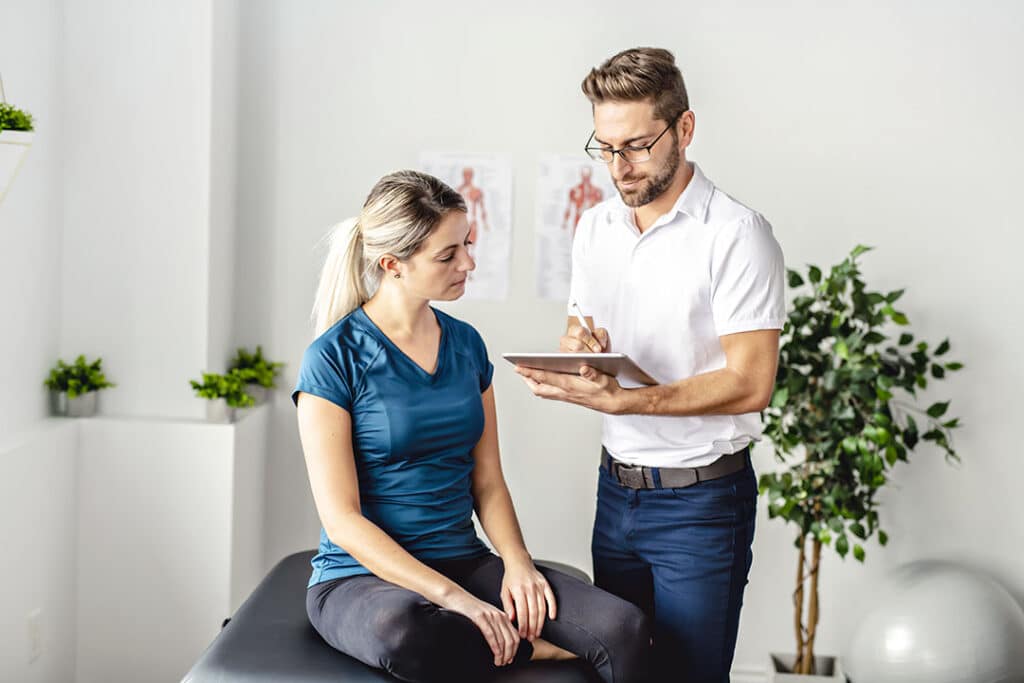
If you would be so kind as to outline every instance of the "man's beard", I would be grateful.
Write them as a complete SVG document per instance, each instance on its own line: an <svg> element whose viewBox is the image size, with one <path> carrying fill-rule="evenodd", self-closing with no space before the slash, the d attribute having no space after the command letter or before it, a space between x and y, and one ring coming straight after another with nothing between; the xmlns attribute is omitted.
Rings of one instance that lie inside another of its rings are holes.
<svg viewBox="0 0 1024 683"><path fill-rule="evenodd" d="M648 180L635 192L625 193L616 182L616 187L624 203L628 206L633 208L649 204L660 196L669 188L680 165L681 157L677 146L673 144L671 155L660 172Z"/></svg>

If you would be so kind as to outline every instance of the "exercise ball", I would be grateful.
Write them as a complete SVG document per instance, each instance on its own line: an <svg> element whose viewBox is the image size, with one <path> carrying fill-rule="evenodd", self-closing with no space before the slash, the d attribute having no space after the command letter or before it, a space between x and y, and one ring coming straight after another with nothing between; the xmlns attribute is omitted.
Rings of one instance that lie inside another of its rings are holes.
<svg viewBox="0 0 1024 683"><path fill-rule="evenodd" d="M954 564L938 562L917 562L897 570L871 598L872 605L856 628L844 658L844 667L851 683L1024 683L1024 611L1007 591L991 579Z"/></svg>

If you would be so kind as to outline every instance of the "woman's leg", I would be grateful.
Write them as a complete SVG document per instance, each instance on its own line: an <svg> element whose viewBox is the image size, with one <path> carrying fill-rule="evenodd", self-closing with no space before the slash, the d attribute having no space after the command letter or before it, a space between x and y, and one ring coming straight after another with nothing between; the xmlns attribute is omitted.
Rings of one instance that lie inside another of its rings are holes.
<svg viewBox="0 0 1024 683"><path fill-rule="evenodd" d="M463 615L440 608L420 595L370 575L344 578L315 585L307 590L307 612L314 628L333 647L371 666L383 669L401 680L417 683L463 680L471 681L486 680L496 670L491 649L477 627ZM526 647L513 663L528 659L530 650Z"/></svg>
<svg viewBox="0 0 1024 683"><path fill-rule="evenodd" d="M591 664L605 683L630 683L646 681L650 664L650 630L647 618L639 607L563 573L543 567L538 567L548 580L556 597L557 615L555 620L545 620L541 638L580 657ZM500 607L500 587L504 569L501 559L492 555L463 577L451 576L454 580L478 597Z"/></svg>

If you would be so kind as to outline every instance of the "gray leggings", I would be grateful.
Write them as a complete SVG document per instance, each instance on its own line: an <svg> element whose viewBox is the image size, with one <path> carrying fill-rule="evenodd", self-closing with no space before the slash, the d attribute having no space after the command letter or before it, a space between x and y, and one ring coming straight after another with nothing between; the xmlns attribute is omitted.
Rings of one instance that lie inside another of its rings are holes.
<svg viewBox="0 0 1024 683"><path fill-rule="evenodd" d="M418 594L368 574L326 581L307 589L307 612L314 628L333 647L373 667L381 668L403 681L430 683L437 681L486 681L497 671L488 642L469 618L437 606ZM538 567L550 584L557 600L557 620L546 620L540 637L587 660L604 683L630 683L646 681L650 638L649 624L643 612L631 603L565 574L543 567ZM490 554L481 557L425 562L480 599L501 608L500 587L504 569L500 557ZM511 666L519 666L530 659L532 646L524 639Z"/></svg>

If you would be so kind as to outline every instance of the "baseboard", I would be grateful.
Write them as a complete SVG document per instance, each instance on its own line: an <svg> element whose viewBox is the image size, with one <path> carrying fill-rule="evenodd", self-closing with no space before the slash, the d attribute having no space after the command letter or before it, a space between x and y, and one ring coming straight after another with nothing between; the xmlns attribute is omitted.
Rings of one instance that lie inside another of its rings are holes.
<svg viewBox="0 0 1024 683"><path fill-rule="evenodd" d="M767 683L769 677L767 667L748 666L734 666L730 673L730 679L731 683Z"/></svg>

